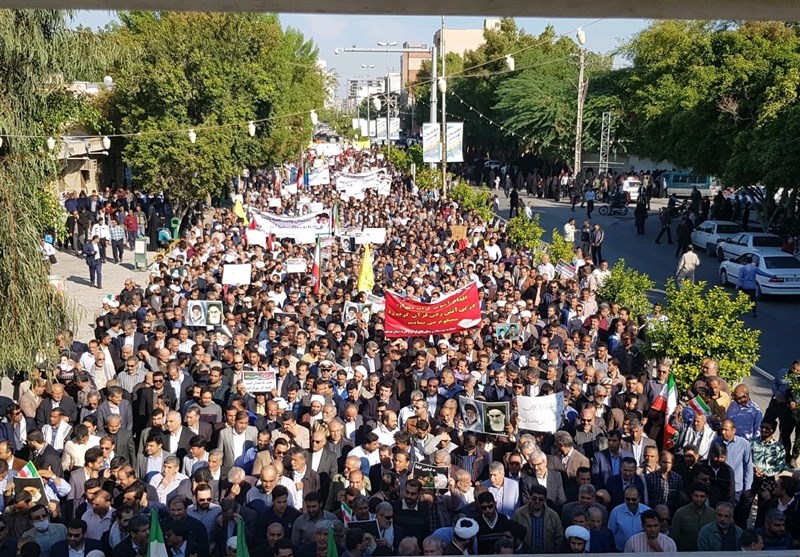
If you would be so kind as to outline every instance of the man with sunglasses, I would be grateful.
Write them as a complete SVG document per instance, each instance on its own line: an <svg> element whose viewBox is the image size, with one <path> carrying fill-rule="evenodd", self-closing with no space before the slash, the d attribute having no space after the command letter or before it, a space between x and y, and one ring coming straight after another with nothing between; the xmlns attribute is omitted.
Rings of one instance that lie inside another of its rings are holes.
<svg viewBox="0 0 800 557"><path fill-rule="evenodd" d="M480 510L480 515L475 519L479 527L477 538L478 554L487 555L494 553L494 546L497 541L504 537L504 533L510 529L509 524L513 521L507 516L497 511L496 504L494 497L491 492L481 492L477 498L477 505Z"/></svg>

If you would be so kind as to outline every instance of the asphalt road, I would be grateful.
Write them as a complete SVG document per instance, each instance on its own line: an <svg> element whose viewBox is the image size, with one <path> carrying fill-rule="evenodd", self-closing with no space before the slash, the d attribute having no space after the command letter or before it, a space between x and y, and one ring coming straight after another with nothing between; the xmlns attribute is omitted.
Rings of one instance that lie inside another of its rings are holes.
<svg viewBox="0 0 800 557"><path fill-rule="evenodd" d="M660 228L657 216L659 206L666 205L666 199L652 201L650 215L646 223L645 236L637 236L633 218L633 205L626 216L600 216L597 210L600 204L596 204L592 222L599 222L605 231L606 239L603 248L603 256L612 264L623 257L627 265L647 274L657 283L650 295L653 300L663 299L665 282L673 277L677 261L675 257L675 245L669 245L663 236L660 246L654 242ZM773 373L800 357L800 333L791 323L800 307L800 298L796 297L768 298L759 302L757 318L745 317L747 326L761 330L761 351L758 367L745 382L750 388L753 399L764 409L769 401L769 382ZM577 205L573 214L567 201L555 202L522 195L521 199L527 203L533 201L535 211L541 214L540 221L547 232L545 238L549 238L549 231L555 228L560 229L569 217L574 216L579 230L586 215L586 210ZM696 279L713 285L719 283L718 274L719 265L716 258L711 258L703 252L698 252L701 264L696 273ZM500 190L502 217L508 218L509 202ZM675 227L673 223L673 240Z"/></svg>

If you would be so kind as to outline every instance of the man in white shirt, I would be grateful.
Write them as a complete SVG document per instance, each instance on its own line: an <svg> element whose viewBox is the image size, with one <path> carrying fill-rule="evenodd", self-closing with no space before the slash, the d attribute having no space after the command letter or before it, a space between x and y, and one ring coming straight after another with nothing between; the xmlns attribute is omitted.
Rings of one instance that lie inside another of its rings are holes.
<svg viewBox="0 0 800 557"><path fill-rule="evenodd" d="M397 414L390 410L386 410L381 417L381 421L372 432L378 437L378 440L381 445L392 446L395 444L394 436L399 431Z"/></svg>
<svg viewBox="0 0 800 557"><path fill-rule="evenodd" d="M544 277L547 282L552 281L555 277L555 268L550 261L549 254L544 253L542 256L541 263L538 265L537 270L540 275Z"/></svg>

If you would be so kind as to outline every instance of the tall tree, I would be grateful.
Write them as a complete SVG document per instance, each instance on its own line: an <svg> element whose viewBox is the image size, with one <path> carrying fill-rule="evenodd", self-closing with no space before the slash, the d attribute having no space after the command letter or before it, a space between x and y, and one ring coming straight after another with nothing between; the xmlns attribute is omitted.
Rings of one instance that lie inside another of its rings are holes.
<svg viewBox="0 0 800 557"><path fill-rule="evenodd" d="M295 29L282 29L277 16L261 14L160 13L145 15L129 13L122 17L123 25L115 32L139 53L138 58L121 67L113 101L116 121L122 133L138 134L128 137L124 152L136 186L153 193L168 192L178 216L182 216L192 205L206 196L219 194L225 184L245 167L271 165L299 155L311 132L310 110L322 107L325 94L324 77L316 63L317 48ZM257 121L257 135L251 138L248 133L248 121ZM188 129L195 129L196 143L189 143Z"/></svg>
<svg viewBox="0 0 800 557"><path fill-rule="evenodd" d="M61 167L45 146L45 138L64 132L69 111L61 111L66 104L63 86L76 79L95 80L103 74L105 62L115 49L88 31L71 31L66 26L68 13L47 10L0 10L0 136L3 140L0 149L0 239L0 332L0 370L30 372L37 361L55 356L55 333L73 326L76 314L74 304L49 284L47 267L43 264L39 248L43 233L56 229L61 213L54 187Z"/></svg>

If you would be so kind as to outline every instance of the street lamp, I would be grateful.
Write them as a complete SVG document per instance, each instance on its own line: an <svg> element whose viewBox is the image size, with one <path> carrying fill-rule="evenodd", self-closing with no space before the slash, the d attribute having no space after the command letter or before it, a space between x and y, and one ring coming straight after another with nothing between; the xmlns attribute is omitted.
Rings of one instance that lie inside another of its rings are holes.
<svg viewBox="0 0 800 557"><path fill-rule="evenodd" d="M386 85L385 89L386 97L386 145L390 150L390 110L391 106L390 97L391 92L390 89L390 78L389 74L390 68L390 48L395 47L399 44L395 41L389 42L378 41L376 45L386 48L387 58L387 62Z"/></svg>
<svg viewBox="0 0 800 557"><path fill-rule="evenodd" d="M576 181L581 170L583 114L586 90L585 71L585 60L586 50L584 47L586 40L585 34L582 28L578 28L576 34L576 38L580 46L579 51L579 71L578 90L577 107L576 130L573 176Z"/></svg>
<svg viewBox="0 0 800 557"><path fill-rule="evenodd" d="M366 69L367 77L367 135L368 141L371 136L370 106L370 92L371 88L370 75L370 70L375 68L375 64L368 65L363 63L361 66L362 69Z"/></svg>

